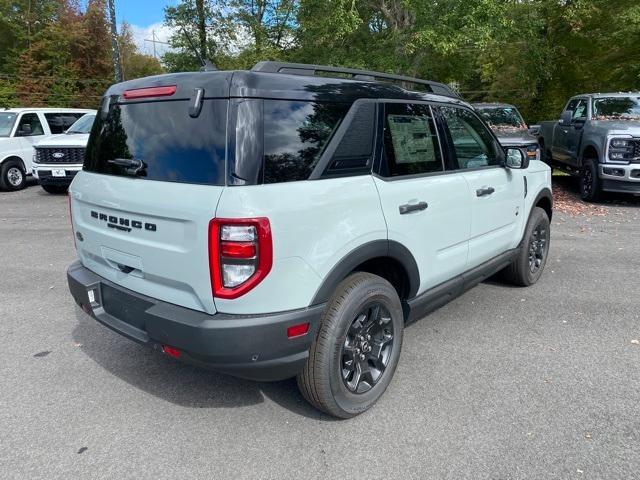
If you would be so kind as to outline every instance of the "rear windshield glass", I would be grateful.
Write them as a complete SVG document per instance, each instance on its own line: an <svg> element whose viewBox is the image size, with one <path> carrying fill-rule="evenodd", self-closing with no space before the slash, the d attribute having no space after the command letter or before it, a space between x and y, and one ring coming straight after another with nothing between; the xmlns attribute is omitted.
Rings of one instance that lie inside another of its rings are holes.
<svg viewBox="0 0 640 480"><path fill-rule="evenodd" d="M215 185L223 185L225 176L225 160L227 100L205 100L200 114L196 119L189 116L189 101L157 101L142 103L120 104L112 103L106 120L97 115L87 149L84 169L91 172L161 181Z"/></svg>

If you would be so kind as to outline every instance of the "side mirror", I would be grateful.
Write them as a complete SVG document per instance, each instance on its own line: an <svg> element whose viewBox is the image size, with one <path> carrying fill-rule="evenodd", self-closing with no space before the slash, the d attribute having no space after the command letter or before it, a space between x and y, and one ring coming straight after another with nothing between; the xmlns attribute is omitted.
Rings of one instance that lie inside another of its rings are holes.
<svg viewBox="0 0 640 480"><path fill-rule="evenodd" d="M540 132L540 125L536 124L537 125L533 125L529 126L528 131L530 135L537 136Z"/></svg>
<svg viewBox="0 0 640 480"><path fill-rule="evenodd" d="M529 164L529 159L526 153L522 149L518 148L505 148L506 157L505 166L511 169L524 169L528 168Z"/></svg>
<svg viewBox="0 0 640 480"><path fill-rule="evenodd" d="M32 134L32 129L30 124L24 124L22 125L21 126L19 132L18 132L20 136L28 136Z"/></svg>
<svg viewBox="0 0 640 480"><path fill-rule="evenodd" d="M570 126L572 122L573 111L567 110L562 112L559 122L560 125L565 126Z"/></svg>

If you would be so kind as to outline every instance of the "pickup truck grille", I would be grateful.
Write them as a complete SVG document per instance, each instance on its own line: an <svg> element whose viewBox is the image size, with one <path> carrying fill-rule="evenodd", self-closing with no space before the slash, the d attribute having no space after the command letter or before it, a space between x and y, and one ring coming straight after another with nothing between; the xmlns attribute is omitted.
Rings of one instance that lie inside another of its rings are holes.
<svg viewBox="0 0 640 480"><path fill-rule="evenodd" d="M62 148L42 147L36 147L36 161L39 163L72 164L83 164L85 156L85 147L74 147L70 148L66 147Z"/></svg>
<svg viewBox="0 0 640 480"><path fill-rule="evenodd" d="M633 163L640 163L640 139L634 139L634 147L633 160L630 161Z"/></svg>

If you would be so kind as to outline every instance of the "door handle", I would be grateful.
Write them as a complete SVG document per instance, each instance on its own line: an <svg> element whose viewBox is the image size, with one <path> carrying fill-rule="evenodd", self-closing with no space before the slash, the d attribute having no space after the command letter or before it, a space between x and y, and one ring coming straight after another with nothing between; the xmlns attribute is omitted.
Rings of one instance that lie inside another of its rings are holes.
<svg viewBox="0 0 640 480"><path fill-rule="evenodd" d="M495 189L492 187L483 187L481 188L476 190L476 195L479 197L490 195L494 193Z"/></svg>
<svg viewBox="0 0 640 480"><path fill-rule="evenodd" d="M424 210L428 208L428 203L426 202L420 202L416 204L407 204L399 206L399 211L401 215L407 214L416 211L420 211Z"/></svg>

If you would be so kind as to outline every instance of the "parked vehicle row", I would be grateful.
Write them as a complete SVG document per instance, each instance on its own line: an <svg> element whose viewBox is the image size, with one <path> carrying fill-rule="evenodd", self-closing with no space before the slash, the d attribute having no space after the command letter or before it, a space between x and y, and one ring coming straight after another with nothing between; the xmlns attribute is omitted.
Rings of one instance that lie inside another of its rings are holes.
<svg viewBox="0 0 640 480"><path fill-rule="evenodd" d="M63 133L84 115L96 111L87 109L22 108L24 109L8 109L0 110L0 190L18 190L25 187L27 176L33 174L33 167L34 147L37 143Z"/></svg>
<svg viewBox="0 0 640 480"><path fill-rule="evenodd" d="M565 171L580 178L580 190L582 198L587 201L597 201L603 192L615 192L640 194L640 93L599 93L574 96L568 101L558 121L542 122L538 136L544 159L551 166Z"/></svg>
<svg viewBox="0 0 640 480"><path fill-rule="evenodd" d="M249 71L213 71L162 75L113 85L104 96L88 143L84 167L70 186L70 208L78 260L67 269L69 288L77 304L96 320L128 338L177 358L248 379L277 380L295 376L305 398L320 410L345 419L369 410L390 384L400 358L405 322L416 320L500 270L514 285L527 286L538 282L547 261L552 204L550 168L525 148L504 147L473 108L440 83L379 73L322 66L261 62Z"/></svg>

